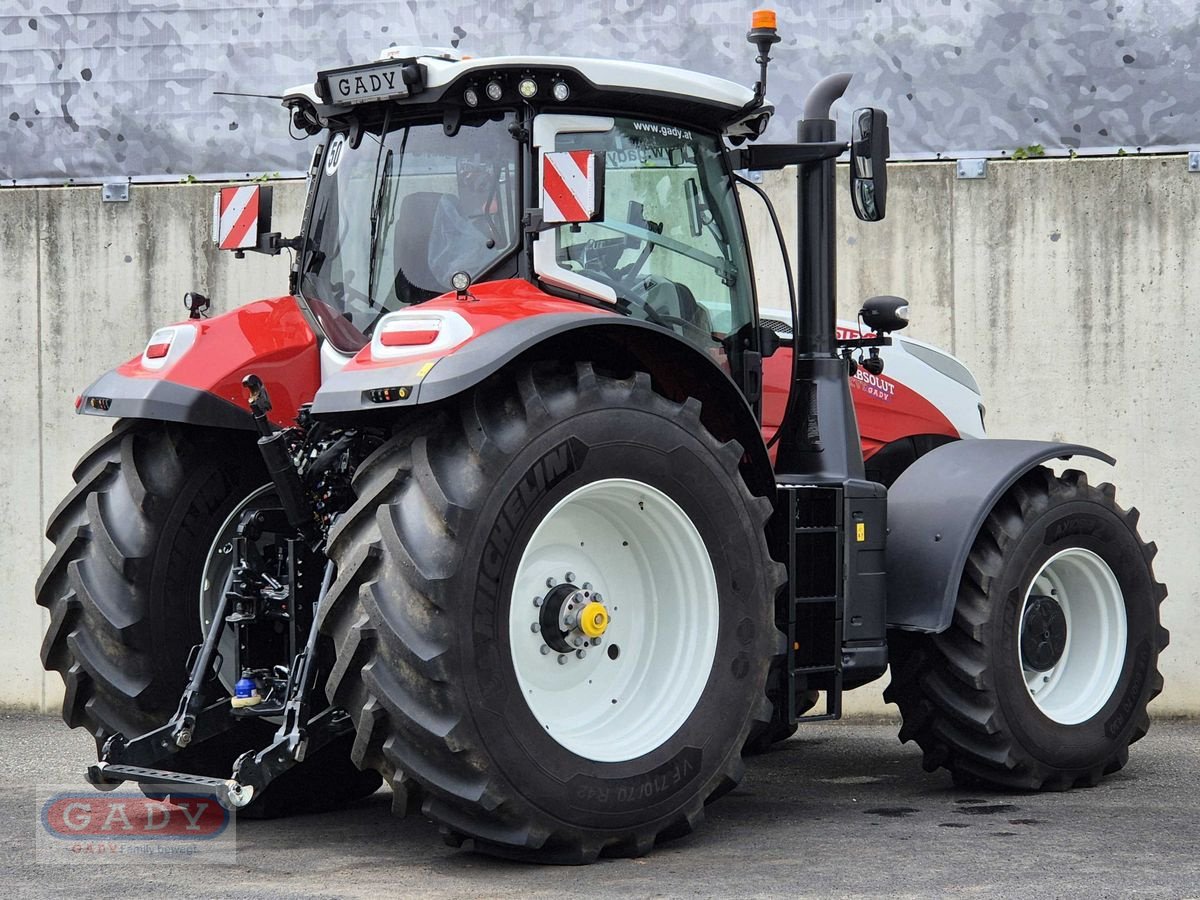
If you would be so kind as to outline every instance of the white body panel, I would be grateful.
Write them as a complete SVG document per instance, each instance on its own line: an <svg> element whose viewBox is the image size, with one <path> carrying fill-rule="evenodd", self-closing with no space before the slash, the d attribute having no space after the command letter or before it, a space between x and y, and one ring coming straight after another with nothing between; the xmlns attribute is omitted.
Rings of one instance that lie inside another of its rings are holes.
<svg viewBox="0 0 1200 900"><path fill-rule="evenodd" d="M983 438L985 434L980 408L982 397L974 378L962 362L931 344L894 334L892 346L880 348L880 356L884 362L884 377L901 384L922 396L942 413L963 438ZM760 317L776 323L775 331L785 340L791 340L791 310L775 308L760 308ZM860 333L860 326L853 321L840 320L836 323L840 335Z"/></svg>

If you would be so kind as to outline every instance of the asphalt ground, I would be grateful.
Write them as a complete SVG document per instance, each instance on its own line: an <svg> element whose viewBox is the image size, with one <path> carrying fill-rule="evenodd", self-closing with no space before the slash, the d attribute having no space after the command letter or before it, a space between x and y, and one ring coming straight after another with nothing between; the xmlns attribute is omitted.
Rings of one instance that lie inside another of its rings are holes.
<svg viewBox="0 0 1200 900"><path fill-rule="evenodd" d="M0 887L6 900L16 897L506 897L741 897L764 896L819 897L1200 897L1200 721L1160 721L1134 749L1128 766L1093 789L1047 794L967 792L954 788L945 773L925 774L916 748L896 741L896 725L835 723L808 726L776 750L750 760L742 786L710 807L700 831L635 860L604 860L585 868L540 867L494 860L444 846L435 825L420 817L394 819L386 790L341 811L282 820L238 822L235 864L140 863L96 866L39 864L33 848L38 817L34 786L80 784L93 747L85 733L68 731L56 718L0 712Z"/></svg>

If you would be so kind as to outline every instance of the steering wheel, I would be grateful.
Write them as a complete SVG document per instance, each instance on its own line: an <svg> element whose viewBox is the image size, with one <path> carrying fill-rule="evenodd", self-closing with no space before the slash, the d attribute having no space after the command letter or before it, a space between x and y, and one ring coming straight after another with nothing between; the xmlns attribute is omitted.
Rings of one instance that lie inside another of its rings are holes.
<svg viewBox="0 0 1200 900"><path fill-rule="evenodd" d="M712 343L712 336L686 318L661 312L630 290L631 286L607 272L584 267L579 274L613 289L619 300L637 308L643 313L646 320L664 327L676 326L683 329L685 336L689 331L701 336L704 342Z"/></svg>

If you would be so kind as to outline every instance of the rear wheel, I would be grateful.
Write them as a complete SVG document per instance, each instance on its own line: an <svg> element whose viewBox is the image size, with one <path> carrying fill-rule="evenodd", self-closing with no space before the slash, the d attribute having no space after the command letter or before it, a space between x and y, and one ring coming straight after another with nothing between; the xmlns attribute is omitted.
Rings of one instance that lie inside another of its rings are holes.
<svg viewBox="0 0 1200 900"><path fill-rule="evenodd" d="M37 602L49 610L51 622L42 646L43 665L62 674L66 688L62 715L69 727L84 727L95 737L98 751L114 732L131 738L164 724L174 713L187 678L186 664L190 648L201 640L201 592L221 526L262 489L266 476L252 439L236 433L216 433L159 423L124 421L85 455L73 472L77 485L53 513L46 533L56 547L37 584ZM348 760L349 737L295 768L301 772L274 783L239 815L273 815L329 806L371 793L380 783L374 773L359 773ZM256 720L172 756L170 767L194 774L228 777L238 754L268 744L275 726ZM336 792L325 786L336 781Z"/></svg>
<svg viewBox="0 0 1200 900"><path fill-rule="evenodd" d="M1136 512L1117 507L1111 485L1092 488L1080 471L1068 471L1060 478L1041 466L1023 477L990 515L975 542L964 573L951 628L939 635L892 634L892 679L884 698L899 705L904 722L900 739L914 740L923 748L925 769L948 768L959 783L1030 789L1060 789L1092 784L1126 764L1129 745L1143 736L1150 725L1146 707L1163 685L1155 663L1169 636L1159 624L1159 606L1167 591L1154 579L1151 562L1156 549L1140 540Z"/></svg>
<svg viewBox="0 0 1200 900"><path fill-rule="evenodd" d="M355 760L385 773L404 807L418 785L425 813L441 824L450 842L502 855L548 862L586 863L601 853L633 856L694 827L706 802L736 783L742 772L739 752L755 719L765 721L770 707L763 691L768 660L777 647L770 602L783 570L769 558L763 532L770 504L751 496L738 471L741 448L716 441L700 422L697 402L675 403L657 394L644 374L620 379L548 364L494 379L463 400L458 410L420 417L361 466L354 481L359 500L336 526L330 550L340 569L323 622L338 651L329 685L334 702L358 714Z"/></svg>

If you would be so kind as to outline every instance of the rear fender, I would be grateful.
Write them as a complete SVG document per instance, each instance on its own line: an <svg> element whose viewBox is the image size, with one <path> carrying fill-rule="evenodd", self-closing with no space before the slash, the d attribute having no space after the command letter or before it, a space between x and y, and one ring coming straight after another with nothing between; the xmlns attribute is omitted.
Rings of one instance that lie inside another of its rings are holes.
<svg viewBox="0 0 1200 900"><path fill-rule="evenodd" d="M647 372L663 395L681 401L690 396L701 402L701 421L720 440L737 440L744 450L743 471L754 494L774 496L773 472L755 416L737 386L712 358L679 336L651 324L570 301L556 300L523 283L513 287L514 297L485 297L484 290L502 285L480 286L478 301L434 300L382 320L370 342L349 364L326 380L314 399L312 414L332 417L371 413L377 416L390 408L427 406L458 396L504 369L532 360L587 361L615 368L635 368ZM380 340L387 321L393 317L403 320L439 319L441 335L450 336L446 347L388 360Z"/></svg>
<svg viewBox="0 0 1200 900"><path fill-rule="evenodd" d="M285 296L257 301L211 319L186 321L157 330L143 353L102 376L82 393L77 411L81 414L181 422L205 426L241 429L254 429L241 381L250 372L262 378L274 407L270 417L276 424L287 425L296 417L300 405L313 399L320 382L317 340L293 297ZM165 357L151 358L148 349L158 341L170 345Z"/></svg>
<svg viewBox="0 0 1200 900"><path fill-rule="evenodd" d="M1002 496L1027 472L1048 460L1087 456L1112 464L1116 461L1105 453L1079 444L1016 440L980 439L947 443L919 458L901 474L888 493L887 590L887 619L889 627L921 632L940 633L950 625L964 568L979 530Z"/></svg>

